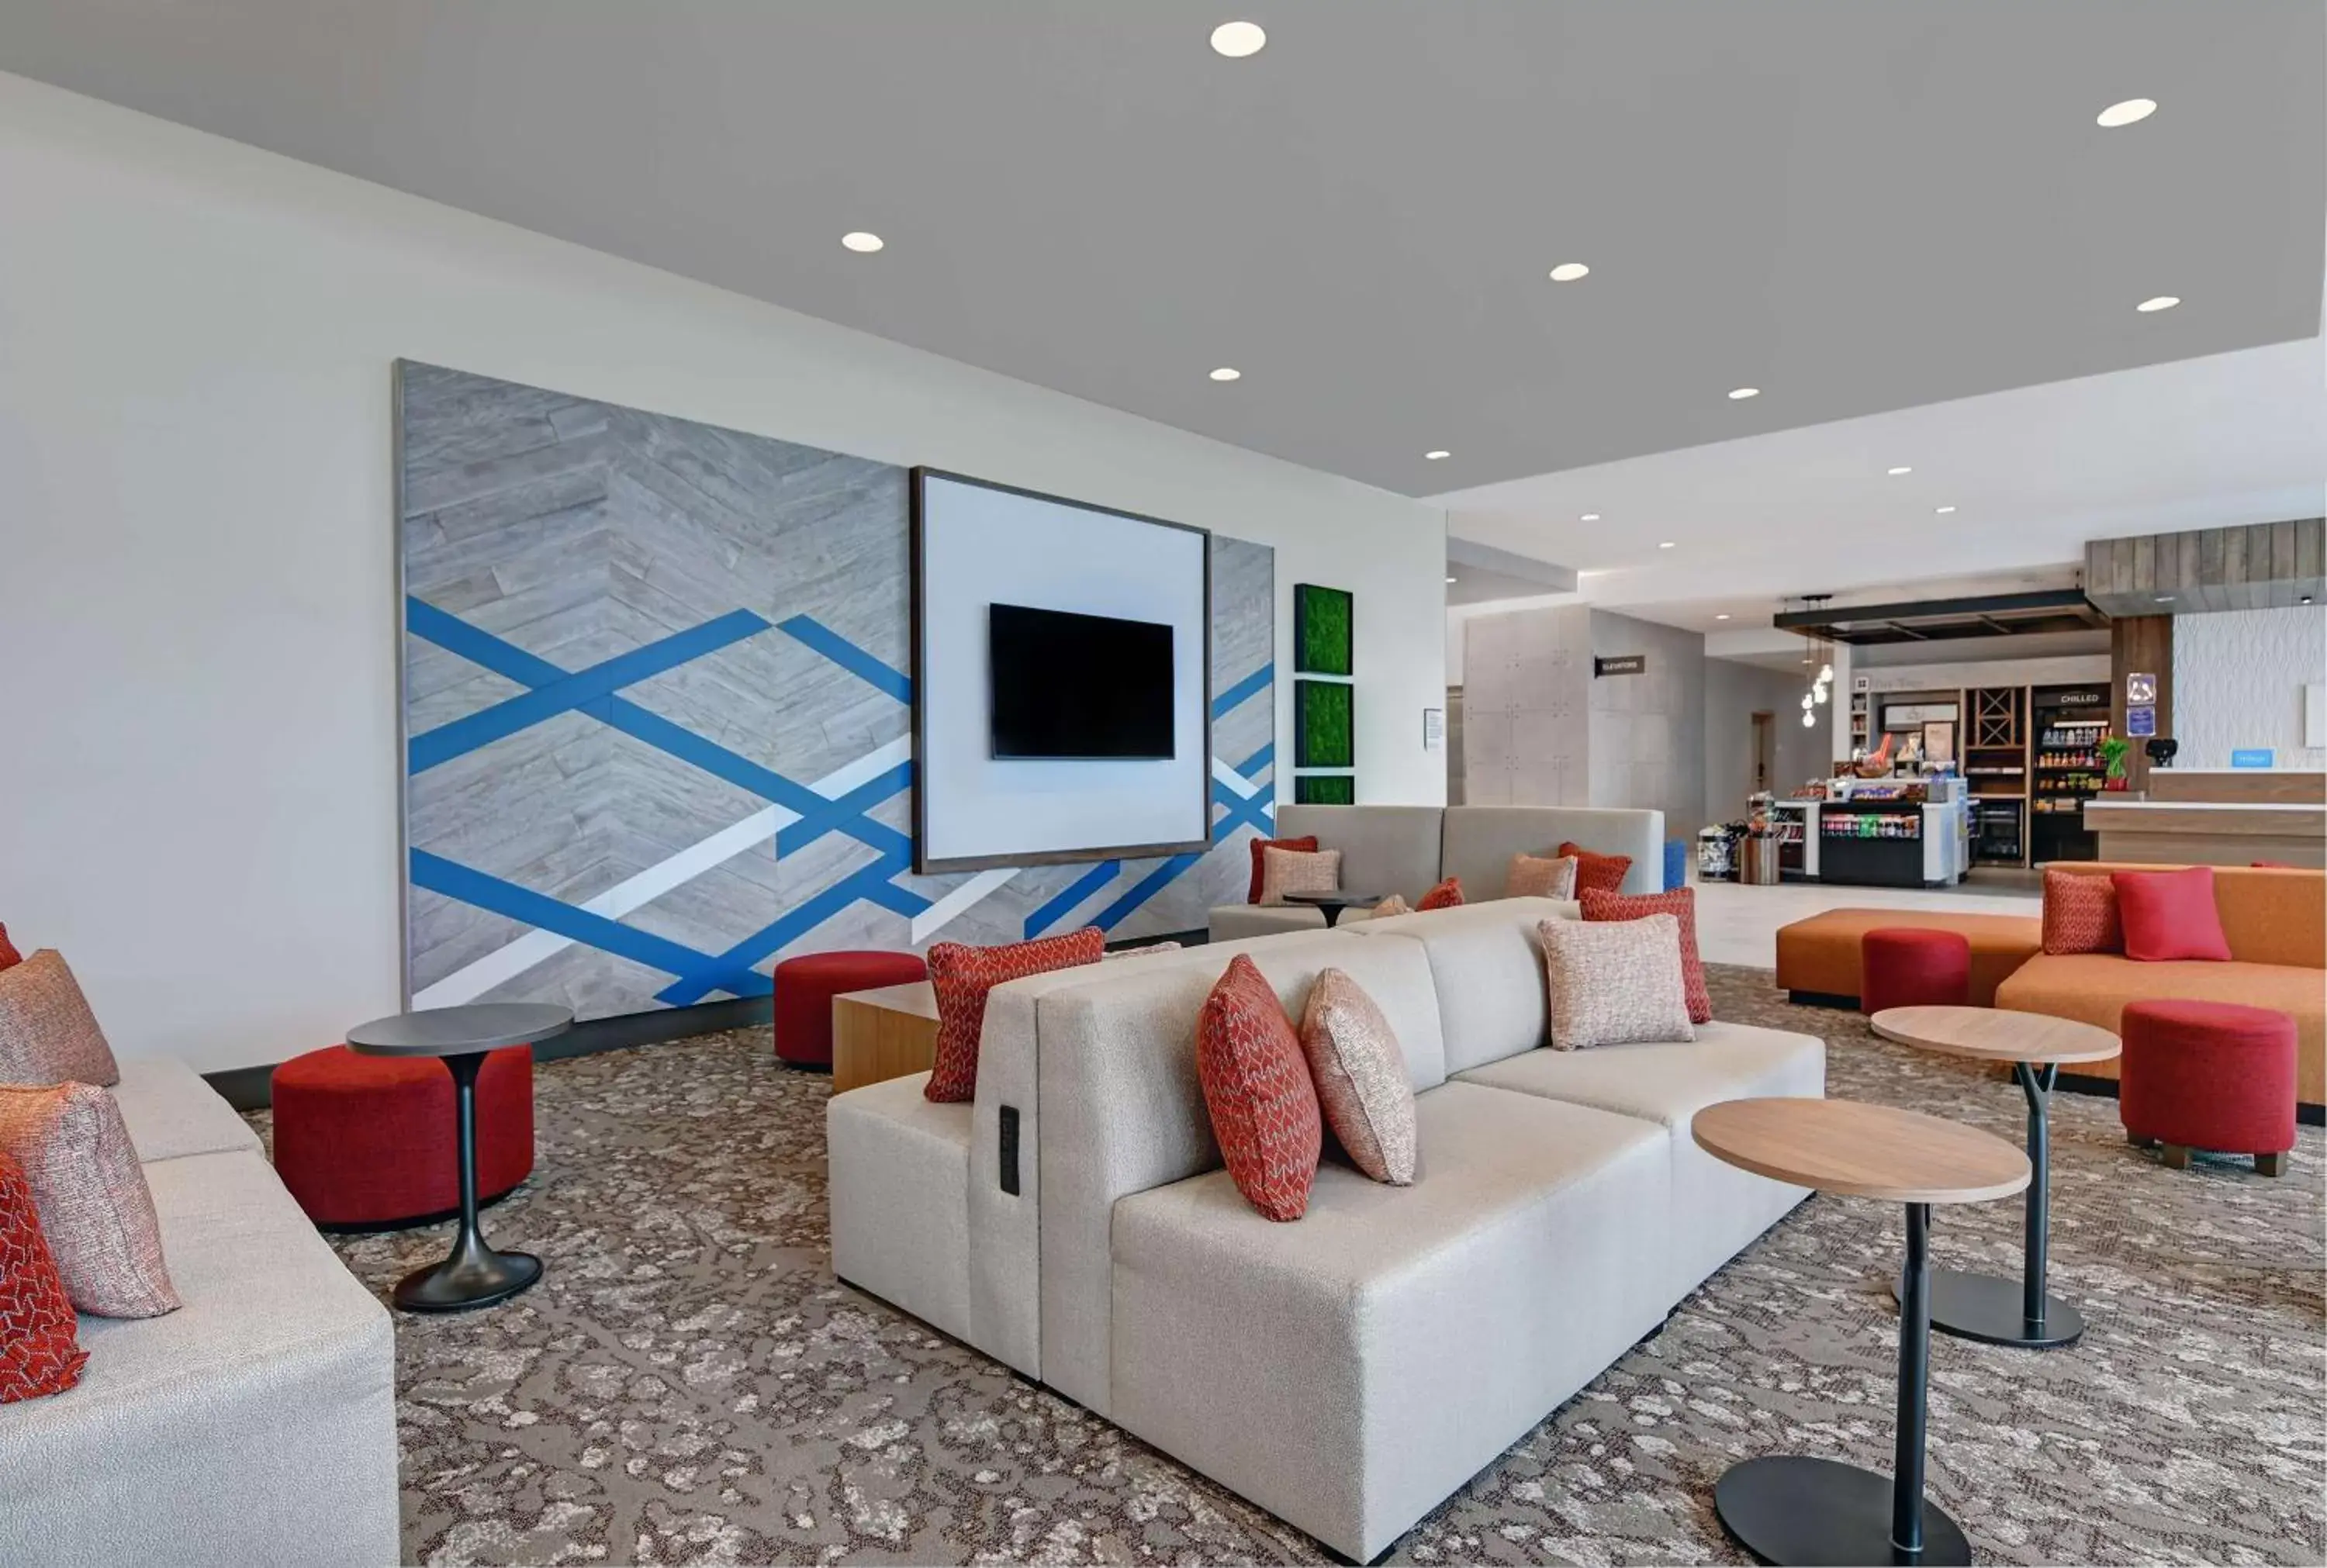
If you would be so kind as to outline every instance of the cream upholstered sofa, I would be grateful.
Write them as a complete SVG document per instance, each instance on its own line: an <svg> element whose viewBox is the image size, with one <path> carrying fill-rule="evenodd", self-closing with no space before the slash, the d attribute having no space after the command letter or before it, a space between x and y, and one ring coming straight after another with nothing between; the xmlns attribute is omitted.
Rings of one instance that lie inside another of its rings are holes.
<svg viewBox="0 0 2327 1568"><path fill-rule="evenodd" d="M1275 816L1276 835L1282 837L1316 836L1322 848L1341 852L1341 884L1349 890L1401 895L1411 903L1444 877L1458 877L1471 902L1500 899L1511 859L1518 854L1547 855L1569 840L1597 853L1627 854L1633 860L1621 890L1630 894L1661 890L1664 816L1659 810L1510 807L1295 806L1280 807ZM1214 942L1326 927L1321 910L1303 906L1262 906L1247 903L1216 907L1210 913L1210 936Z"/></svg>
<svg viewBox="0 0 2327 1568"><path fill-rule="evenodd" d="M828 1106L832 1248L836 1274L1089 1407L1354 1559L1370 1559L1648 1333L1697 1284L1788 1211L1804 1194L1715 1162L1688 1135L1696 1110L1733 1097L1823 1094L1824 1047L1816 1038L1715 1022L1690 1043L1549 1050L1545 977L1534 922L1562 911L1551 900L1510 900L1035 975L991 993L974 1105L929 1105L921 1074L837 1095ZM1421 1170L1411 1188L1383 1187L1329 1161L1303 1220L1276 1225L1250 1209L1223 1170L1194 1069L1196 1020L1211 985L1236 952L1248 954L1295 1015L1323 967L1345 969L1377 1000L1400 1038L1418 1096Z"/></svg>
<svg viewBox="0 0 2327 1568"><path fill-rule="evenodd" d="M169 1058L124 1059L114 1093L155 1202L167 1267L183 1305L153 1320L80 1319L78 1339L89 1356L78 1386L61 1394L0 1406L0 1563L102 1565L114 1563L384 1565L401 1561L392 1330L387 1311L347 1270L276 1178L250 1127L186 1065Z"/></svg>

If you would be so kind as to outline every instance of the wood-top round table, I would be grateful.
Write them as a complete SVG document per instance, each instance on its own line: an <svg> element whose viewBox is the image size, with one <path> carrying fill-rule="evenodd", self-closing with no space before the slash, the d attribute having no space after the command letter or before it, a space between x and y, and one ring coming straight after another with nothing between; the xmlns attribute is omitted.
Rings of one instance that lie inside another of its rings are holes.
<svg viewBox="0 0 2327 1568"><path fill-rule="evenodd" d="M493 1050L546 1040L565 1032L573 1025L573 1013L562 1006L534 1003L485 1003L409 1013L373 1021L349 1031L346 1043L359 1053L406 1057L434 1056L443 1059L454 1083L461 1226L446 1258L406 1276L393 1290L397 1306L413 1311L452 1311L491 1305L518 1294L537 1282L543 1269L540 1258L524 1252L497 1252L483 1239L479 1224L475 1150L474 1086L484 1059Z"/></svg>
<svg viewBox="0 0 2327 1568"><path fill-rule="evenodd" d="M1894 1470L1892 1477L1839 1461L1794 1455L1744 1460L1725 1472L1715 1488L1716 1512L1725 1529L1764 1563L1799 1565L1882 1563L1968 1564L1970 1545L1958 1524L1923 1496L1930 1292L1929 1231L1930 1205L1986 1201L2019 1192L2030 1183L2030 1164L2023 1153L1986 1132L1920 1113L1859 1102L1810 1098L1758 1098L1718 1103L1695 1114L1691 1133L1697 1145L1730 1164L1780 1181L1835 1194L1896 1201L1906 1205L1907 1241L1901 1324Z"/></svg>
<svg viewBox="0 0 2327 1568"><path fill-rule="evenodd" d="M1989 1343L2035 1348L2062 1347L2079 1339L2087 1325L2077 1307L2046 1293L2049 1223L2049 1102L2060 1066L2109 1060L2121 1050L2117 1036L2093 1025L2051 1016L2000 1009L1961 1006L1918 1006L1882 1010L1870 1022L1877 1035L1903 1044L1977 1060L2011 1064L2028 1104L2026 1149L2033 1173L2026 1193L2023 1276L2020 1282L1946 1269L1934 1274L1931 1322L1942 1331Z"/></svg>

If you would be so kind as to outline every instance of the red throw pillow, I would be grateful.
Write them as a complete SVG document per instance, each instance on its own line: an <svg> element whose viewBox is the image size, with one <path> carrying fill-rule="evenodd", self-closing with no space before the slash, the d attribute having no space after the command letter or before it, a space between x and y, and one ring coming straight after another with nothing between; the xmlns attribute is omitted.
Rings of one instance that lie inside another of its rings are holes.
<svg viewBox="0 0 2327 1568"><path fill-rule="evenodd" d="M1322 1125L1320 1101L1297 1034L1273 988L1247 956L1238 955L1214 986L1201 1010L1197 1034L1197 1071L1217 1142L1234 1184L1258 1212L1273 1221L1294 1221L1304 1215L1322 1154Z"/></svg>
<svg viewBox="0 0 2327 1568"><path fill-rule="evenodd" d="M2116 889L2109 877L2047 868L2043 876L2042 916L2042 951L2050 955L2124 952L2125 946Z"/></svg>
<svg viewBox="0 0 2327 1568"><path fill-rule="evenodd" d="M1458 877L1448 877L1438 882L1424 894L1416 908L1416 913L1461 906L1466 901Z"/></svg>
<svg viewBox="0 0 2327 1568"><path fill-rule="evenodd" d="M1251 872L1248 902L1257 905L1261 901L1264 882L1265 851L1271 847L1306 853L1316 853L1320 847L1318 839L1313 835L1300 837L1269 838L1257 837L1250 842Z"/></svg>
<svg viewBox="0 0 2327 1568"><path fill-rule="evenodd" d="M1578 898L1584 920L1595 922L1629 921L1665 912L1675 916L1678 922L1685 1004L1692 1025L1712 1021L1713 1010L1698 945L1695 922L1694 888L1686 887L1654 894L1623 895L1594 888L1579 890Z"/></svg>
<svg viewBox="0 0 2327 1568"><path fill-rule="evenodd" d="M2117 872L2110 873L2119 908L2127 957L2148 962L2180 960L2230 961L2232 957L2215 902L2212 867L2194 866L2180 870L2155 872Z"/></svg>
<svg viewBox="0 0 2327 1568"><path fill-rule="evenodd" d="M1096 926L1062 936L995 947L938 942L927 951L926 959L939 1012L935 1062L924 1091L927 1100L939 1103L967 1103L973 1099L987 994L997 985L1039 973L1099 962L1104 953L1105 933Z"/></svg>
<svg viewBox="0 0 2327 1568"><path fill-rule="evenodd" d="M17 1160L0 1152L0 1405L59 1393L76 1386L89 1354L76 1344L77 1321L58 1267L39 1224L33 1189Z"/></svg>
<svg viewBox="0 0 2327 1568"><path fill-rule="evenodd" d="M1574 856L1577 861L1576 889L1579 895L1584 891L1594 890L1612 893L1620 891L1632 863L1631 856L1595 854L1570 841L1559 845L1558 854L1563 856Z"/></svg>
<svg viewBox="0 0 2327 1568"><path fill-rule="evenodd" d="M0 970L4 970L22 962L23 955L10 942L5 923L0 923Z"/></svg>

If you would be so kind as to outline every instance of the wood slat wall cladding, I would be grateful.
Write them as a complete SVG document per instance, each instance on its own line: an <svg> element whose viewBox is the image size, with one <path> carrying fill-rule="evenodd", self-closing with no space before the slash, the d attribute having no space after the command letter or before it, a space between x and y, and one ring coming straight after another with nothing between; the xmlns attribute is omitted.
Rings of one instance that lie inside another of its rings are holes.
<svg viewBox="0 0 2327 1568"><path fill-rule="evenodd" d="M2112 616L2292 607L2309 595L2315 602L2327 598L2327 519L2309 518L2088 542L2083 585L2089 601Z"/></svg>

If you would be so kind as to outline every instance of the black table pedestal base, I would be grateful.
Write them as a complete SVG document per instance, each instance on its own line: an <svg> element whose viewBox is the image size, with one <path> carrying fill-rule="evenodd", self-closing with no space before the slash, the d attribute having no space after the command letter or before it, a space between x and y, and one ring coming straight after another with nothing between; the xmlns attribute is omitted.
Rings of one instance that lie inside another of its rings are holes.
<svg viewBox="0 0 2327 1568"><path fill-rule="evenodd" d="M2044 1295L2044 1317L2041 1322L2027 1318L2023 1281L1939 1269L1932 1275L1930 1320L1932 1328L1959 1338L1998 1345L2044 1349L2073 1344L2086 1330L2085 1320L2074 1306L2056 1296ZM1892 1283L1894 1298L1902 1293L1899 1281Z"/></svg>
<svg viewBox="0 0 2327 1568"><path fill-rule="evenodd" d="M1933 1501L1921 1501L1922 1547L1919 1554L1898 1551L1892 1545L1893 1479L1852 1465L1822 1459L1789 1456L1747 1460L1726 1471L1716 1485L1715 1510L1726 1532L1761 1562L1799 1568L1896 1563L1961 1565L1972 1562L1968 1542L1960 1527Z"/></svg>
<svg viewBox="0 0 2327 1568"><path fill-rule="evenodd" d="M414 1272L397 1283L393 1292L394 1304L404 1310L421 1312L455 1311L493 1305L529 1289L542 1275L542 1262L535 1255L521 1252L498 1252L481 1246L475 1252L461 1247L442 1262Z"/></svg>

